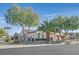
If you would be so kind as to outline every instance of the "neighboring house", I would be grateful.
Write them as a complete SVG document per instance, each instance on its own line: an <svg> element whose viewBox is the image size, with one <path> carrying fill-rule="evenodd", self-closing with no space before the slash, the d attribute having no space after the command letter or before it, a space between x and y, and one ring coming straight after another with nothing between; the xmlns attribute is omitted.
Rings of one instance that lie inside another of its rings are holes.
<svg viewBox="0 0 79 59"><path fill-rule="evenodd" d="M26 37L26 38L30 38L39 39L43 39L41 38L46 39L46 33L41 31L35 30L30 30L24 29L24 33ZM58 40L57 36L59 36L59 40L62 40L58 33L54 34L56 33L50 32L50 39L55 41ZM20 37L23 37L23 30L21 30L21 32L19 34ZM63 35L63 34L62 33L62 35Z"/></svg>
<svg viewBox="0 0 79 59"><path fill-rule="evenodd" d="M46 39L46 33L41 31L35 30L30 30L24 29L24 33L26 37L26 38L30 38L39 39ZM53 32L50 32L50 39L56 41L57 39L56 33L55 35ZM23 30L21 30L20 34L19 32L19 37L23 37ZM58 33L58 35L59 35L59 34Z"/></svg>
<svg viewBox="0 0 79 59"><path fill-rule="evenodd" d="M76 34L78 33L69 32L71 33L66 34L70 36L70 39L75 40L75 39L79 39L77 35Z"/></svg>
<svg viewBox="0 0 79 59"><path fill-rule="evenodd" d="M27 38L35 38L35 39L37 38L41 39L42 38L46 38L45 33L44 33L41 31L34 30L30 30L24 29L24 33ZM20 33L20 36L23 36L23 29Z"/></svg>

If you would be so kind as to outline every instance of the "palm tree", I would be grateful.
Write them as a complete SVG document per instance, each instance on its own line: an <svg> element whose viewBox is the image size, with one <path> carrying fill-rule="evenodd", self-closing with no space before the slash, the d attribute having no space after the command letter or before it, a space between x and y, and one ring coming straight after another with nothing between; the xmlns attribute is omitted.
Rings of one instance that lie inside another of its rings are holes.
<svg viewBox="0 0 79 59"><path fill-rule="evenodd" d="M49 41L50 39L50 33L52 30L51 24L50 21L47 20L47 17L45 21L42 22L44 23L40 23L42 24L38 27L38 30L42 31L46 33L46 40Z"/></svg>

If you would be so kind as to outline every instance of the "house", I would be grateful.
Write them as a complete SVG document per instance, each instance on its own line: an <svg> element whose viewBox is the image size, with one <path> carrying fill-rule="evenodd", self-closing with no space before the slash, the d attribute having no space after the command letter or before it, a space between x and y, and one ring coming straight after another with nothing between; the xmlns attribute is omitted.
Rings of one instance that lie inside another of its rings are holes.
<svg viewBox="0 0 79 59"><path fill-rule="evenodd" d="M44 34L42 31L34 30L30 30L24 29L24 33L27 39L28 38L33 38L35 39L40 38L38 39L46 38L45 32ZM20 37L24 36L23 35L23 30L21 30L21 32L19 34Z"/></svg>
<svg viewBox="0 0 79 59"><path fill-rule="evenodd" d="M26 38L30 38L39 39L46 39L46 33L41 31L35 30L30 30L24 29L24 33L26 37ZM58 40L57 35L58 35L60 34L56 34L52 32L50 32L50 39L54 40L54 41ZM21 30L20 34L19 32L20 35L18 36L23 37L23 30ZM59 36L60 40L62 39L60 38Z"/></svg>
<svg viewBox="0 0 79 59"><path fill-rule="evenodd" d="M43 39L41 38L45 39L46 37L46 33L41 31L35 30L30 30L24 29L24 33L27 38L34 38L37 39L35 38ZM51 38L55 37L53 32L51 32L50 35ZM20 35L21 36L23 36L23 30L21 30Z"/></svg>

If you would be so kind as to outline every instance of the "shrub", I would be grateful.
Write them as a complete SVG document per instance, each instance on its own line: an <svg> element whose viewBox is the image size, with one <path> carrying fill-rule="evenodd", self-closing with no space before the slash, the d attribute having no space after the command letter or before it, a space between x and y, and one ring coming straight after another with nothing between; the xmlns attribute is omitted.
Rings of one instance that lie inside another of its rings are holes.
<svg viewBox="0 0 79 59"><path fill-rule="evenodd" d="M7 42L9 44L13 44L14 41L10 39L12 38L9 37L5 37L4 40L5 38L5 42Z"/></svg>
<svg viewBox="0 0 79 59"><path fill-rule="evenodd" d="M9 42L9 41L8 37L6 40L5 38L5 42Z"/></svg>
<svg viewBox="0 0 79 59"><path fill-rule="evenodd" d="M10 38L8 37L3 38L5 39L5 42L9 42Z"/></svg>
<svg viewBox="0 0 79 59"><path fill-rule="evenodd" d="M52 44L57 44L61 43L61 41L52 41Z"/></svg>
<svg viewBox="0 0 79 59"><path fill-rule="evenodd" d="M18 40L14 40L14 43L20 43L20 41Z"/></svg>
<svg viewBox="0 0 79 59"><path fill-rule="evenodd" d="M14 42L14 40L9 40L8 42L9 44L13 44Z"/></svg>
<svg viewBox="0 0 79 59"><path fill-rule="evenodd" d="M71 40L65 40L66 45L67 44L71 44Z"/></svg>

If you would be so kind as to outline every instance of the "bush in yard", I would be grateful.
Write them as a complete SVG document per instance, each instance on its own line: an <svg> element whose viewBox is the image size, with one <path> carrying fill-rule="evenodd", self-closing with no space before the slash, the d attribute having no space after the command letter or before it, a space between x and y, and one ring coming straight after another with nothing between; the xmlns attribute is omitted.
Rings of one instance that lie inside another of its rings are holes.
<svg viewBox="0 0 79 59"><path fill-rule="evenodd" d="M7 37L4 37L5 42L9 42L10 38L6 36Z"/></svg>
<svg viewBox="0 0 79 59"><path fill-rule="evenodd" d="M5 42L7 42L9 44L13 44L14 42L14 40L11 40L11 38L7 36L4 38Z"/></svg>
<svg viewBox="0 0 79 59"><path fill-rule="evenodd" d="M70 44L71 43L71 39L70 41L69 36L67 36L64 38L64 42L67 44Z"/></svg>
<svg viewBox="0 0 79 59"><path fill-rule="evenodd" d="M8 42L9 44L13 44L14 42L14 40L9 40Z"/></svg>
<svg viewBox="0 0 79 59"><path fill-rule="evenodd" d="M18 40L14 40L14 43L20 43L20 41Z"/></svg>

